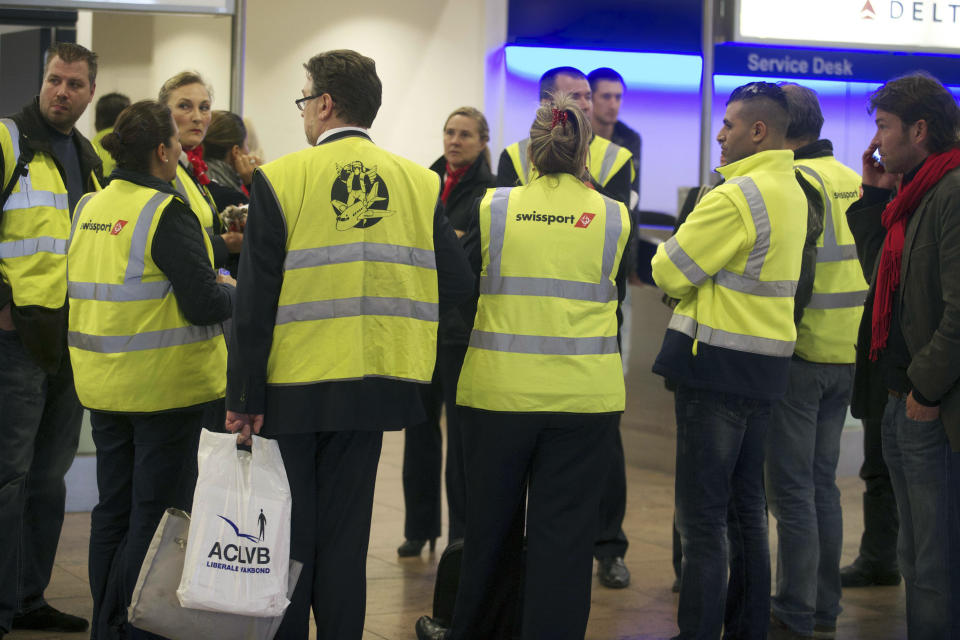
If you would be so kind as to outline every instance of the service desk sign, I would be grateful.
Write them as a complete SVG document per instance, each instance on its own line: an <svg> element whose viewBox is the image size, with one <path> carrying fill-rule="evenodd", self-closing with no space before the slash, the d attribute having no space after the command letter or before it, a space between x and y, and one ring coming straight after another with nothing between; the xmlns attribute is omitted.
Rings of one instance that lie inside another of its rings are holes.
<svg viewBox="0 0 960 640"><path fill-rule="evenodd" d="M735 31L733 40L744 42L882 50L960 53L960 0L737 0L734 19Z"/></svg>

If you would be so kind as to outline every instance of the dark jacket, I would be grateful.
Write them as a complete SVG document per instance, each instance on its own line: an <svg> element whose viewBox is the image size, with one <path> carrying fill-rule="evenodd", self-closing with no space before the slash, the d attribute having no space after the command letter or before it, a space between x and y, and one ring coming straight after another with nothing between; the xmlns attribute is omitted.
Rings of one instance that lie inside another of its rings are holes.
<svg viewBox="0 0 960 640"><path fill-rule="evenodd" d="M282 211L271 186L258 169L254 174L249 217L245 232L244 249L240 257L240 277L234 319L234 340L228 354L227 409L238 412L265 415L263 430L264 435L360 430L397 430L426 420L420 383L375 377L352 380L329 381L300 385L266 385L266 374L283 274L287 237ZM458 304L469 299L475 289L475 279L463 249L441 208L439 198L433 214L433 230L441 316L445 305ZM320 144L325 144L350 136L366 136L357 129L335 133Z"/></svg>
<svg viewBox="0 0 960 640"><path fill-rule="evenodd" d="M9 283L0 280L0 309L11 303L12 317L21 339L39 367L51 373L58 371L66 348L67 312L66 300L60 309L49 309L35 306L17 307L12 300L12 291ZM36 97L18 113L10 116L20 129L21 154L31 149L34 154L44 154L52 157L65 185L67 180L64 168L52 150L50 130L40 111ZM97 188L91 175L95 175L98 182L103 183L102 161L88 140L75 129L73 135L79 158L81 173L84 179L84 192L91 192ZM13 163L12 159L4 158L0 153L0 177L5 174L5 163Z"/></svg>
<svg viewBox="0 0 960 640"><path fill-rule="evenodd" d="M476 201L484 195L487 189L494 187L496 179L491 172L485 156L481 155L468 170L453 189L443 207L443 212L454 229L466 232L475 225L477 212ZM440 318L438 340L440 345L468 345L476 310L476 299L472 299L467 302L448 307ZM441 157L429 167L441 177L441 191L446 164L445 158Z"/></svg>
<svg viewBox="0 0 960 640"><path fill-rule="evenodd" d="M631 209L639 209L640 185L642 144L642 139L639 133L619 120L615 123L611 141L616 144L629 150L632 154L636 176L631 186L633 191L637 197L637 205ZM631 204L627 201L628 209Z"/></svg>
<svg viewBox="0 0 960 640"><path fill-rule="evenodd" d="M817 242L824 230L824 214L825 208L820 190L802 176L801 172L795 171L796 178L808 201L807 233L802 256L801 271L795 296L794 321L799 325L806 307L812 299L817 261ZM797 160L833 156L833 146L829 140L819 140L795 150L793 157Z"/></svg>
<svg viewBox="0 0 960 640"><path fill-rule="evenodd" d="M926 193L907 223L898 294L895 298L902 332L911 359L907 372L912 387L926 400L940 403L940 417L954 451L960 451L960 369L957 365L960 360L960 168L946 175ZM865 185L863 197L848 209L847 216L864 272L870 285L859 332L857 347L857 367L851 408L855 416L876 418L886 391L879 377L879 368L869 360L873 301L880 255L886 231L881 222L882 212L892 193Z"/></svg>

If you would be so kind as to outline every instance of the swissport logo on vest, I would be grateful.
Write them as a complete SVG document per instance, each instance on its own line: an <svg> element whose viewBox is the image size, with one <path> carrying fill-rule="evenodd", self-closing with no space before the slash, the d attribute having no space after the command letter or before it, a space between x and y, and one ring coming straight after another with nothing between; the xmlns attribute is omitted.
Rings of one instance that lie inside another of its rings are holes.
<svg viewBox="0 0 960 640"><path fill-rule="evenodd" d="M84 222L79 225L79 230L84 231L93 231L94 233L98 233L102 231L109 231L110 235L116 236L121 232L128 222L125 220L118 220L114 223L105 223L89 221Z"/></svg>
<svg viewBox="0 0 960 640"><path fill-rule="evenodd" d="M216 540L207 554L206 567L214 569L244 573L270 573L269 565L271 560L271 552L269 546L263 545L267 524L266 517L261 507L257 522L256 533L243 533L238 525L231 519L218 514L218 517L228 524L235 534L236 540L228 533L226 539Z"/></svg>
<svg viewBox="0 0 960 640"><path fill-rule="evenodd" d="M565 215L545 214L539 213L535 210L529 213L517 213L514 219L518 222L537 222L544 223L548 226L554 224L562 224L571 225L575 228L587 228L591 223L597 214L593 213L584 212L577 216L573 214Z"/></svg>
<svg viewBox="0 0 960 640"><path fill-rule="evenodd" d="M389 209L389 192L386 184L379 174L376 166L368 168L359 160L343 164L335 163L337 175L331 191L331 202L336 218L336 227L340 232L356 228L364 229L379 223L383 218L392 216L397 212Z"/></svg>

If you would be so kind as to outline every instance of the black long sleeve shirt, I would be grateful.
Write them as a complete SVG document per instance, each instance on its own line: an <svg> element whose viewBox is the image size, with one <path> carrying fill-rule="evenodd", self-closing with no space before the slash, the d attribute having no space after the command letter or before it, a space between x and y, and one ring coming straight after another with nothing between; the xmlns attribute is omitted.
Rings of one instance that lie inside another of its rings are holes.
<svg viewBox="0 0 960 640"><path fill-rule="evenodd" d="M355 430L394 430L423 421L426 417L418 383L372 377L358 380L321 382L302 385L266 385L266 374L283 274L287 238L282 213L271 186L259 170L254 174L243 250L240 259L240 278L234 320L234 342L229 354L227 408L236 412L265 415L263 432L271 434ZM469 300L475 288L475 278L456 234L444 215L438 198L433 215L435 252L441 315L447 306ZM330 136L323 144L351 135L363 135L354 130Z"/></svg>

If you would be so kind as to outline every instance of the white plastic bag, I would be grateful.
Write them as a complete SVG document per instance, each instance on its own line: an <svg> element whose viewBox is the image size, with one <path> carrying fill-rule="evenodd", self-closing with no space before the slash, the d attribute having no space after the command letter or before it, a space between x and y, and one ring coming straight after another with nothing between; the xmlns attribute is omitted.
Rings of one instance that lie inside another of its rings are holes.
<svg viewBox="0 0 960 640"><path fill-rule="evenodd" d="M237 449L235 435L213 433L204 429L201 435L198 456L199 473L193 504L183 572L177 595L182 607L262 617L282 615L289 603L286 596L288 579L291 501L290 490L278 445L275 441L255 436L250 453Z"/></svg>

